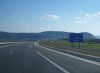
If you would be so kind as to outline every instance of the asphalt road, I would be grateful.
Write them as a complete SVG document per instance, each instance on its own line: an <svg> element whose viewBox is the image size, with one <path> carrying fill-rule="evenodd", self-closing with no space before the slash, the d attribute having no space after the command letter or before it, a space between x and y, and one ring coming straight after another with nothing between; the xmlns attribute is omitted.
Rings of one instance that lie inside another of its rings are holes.
<svg viewBox="0 0 100 73"><path fill-rule="evenodd" d="M33 42L28 42L30 43L26 42L28 43L19 43L5 46L5 45L2 47L0 47L0 73L100 73L100 63L81 58L71 55L63 53L58 51L52 50L48 48L43 48L45 47L40 46Z"/></svg>

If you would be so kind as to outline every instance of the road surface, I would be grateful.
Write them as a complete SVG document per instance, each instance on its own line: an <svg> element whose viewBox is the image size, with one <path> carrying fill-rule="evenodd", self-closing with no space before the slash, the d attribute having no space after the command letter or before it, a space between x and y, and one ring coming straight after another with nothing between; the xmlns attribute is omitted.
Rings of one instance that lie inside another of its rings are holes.
<svg viewBox="0 0 100 73"><path fill-rule="evenodd" d="M0 73L100 73L100 63L98 62L96 62L85 59L71 55L67 54L54 50L40 46L37 44L33 42L25 42L27 43L23 43L11 44L6 46L4 45L5 46L0 46Z"/></svg>

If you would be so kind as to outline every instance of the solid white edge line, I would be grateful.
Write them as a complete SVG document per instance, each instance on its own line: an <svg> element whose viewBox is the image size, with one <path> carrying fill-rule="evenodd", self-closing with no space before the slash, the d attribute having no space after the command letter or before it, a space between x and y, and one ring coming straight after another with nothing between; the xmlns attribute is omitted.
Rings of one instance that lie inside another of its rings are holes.
<svg viewBox="0 0 100 73"><path fill-rule="evenodd" d="M14 44L8 44L6 45L0 46L0 48L7 47L7 46L16 45Z"/></svg>
<svg viewBox="0 0 100 73"><path fill-rule="evenodd" d="M66 73L71 73L69 72L54 62L42 54L40 52L36 51L39 55L52 64L63 72Z"/></svg>
<svg viewBox="0 0 100 73"><path fill-rule="evenodd" d="M1 42L0 43L1 44L7 44L11 43L9 44L16 43L18 42L3 42L5 43Z"/></svg>
<svg viewBox="0 0 100 73"><path fill-rule="evenodd" d="M72 58L76 59L87 62L92 64L96 64L94 65L100 66L100 63L98 62L97 62L83 58L72 55L58 51L54 50L41 46L36 43L35 44L36 46L49 50L60 54L68 56Z"/></svg>
<svg viewBox="0 0 100 73"><path fill-rule="evenodd" d="M57 49L60 50L67 51L73 53L83 55L96 58L100 58L99 56L96 56L85 54L77 52L67 50L63 49ZM51 47L49 48L53 48L55 47Z"/></svg>
<svg viewBox="0 0 100 73"><path fill-rule="evenodd" d="M100 57L91 55L81 53L77 52L70 51L68 50L60 49L58 50L68 51L69 52L78 54L87 56L96 58L100 58Z"/></svg>
<svg viewBox="0 0 100 73"><path fill-rule="evenodd" d="M77 52L67 50L63 49L57 49L59 50L66 51L77 54L84 55L89 57L100 58L99 56L96 56L85 54ZM51 47L49 48L53 48L55 47Z"/></svg>

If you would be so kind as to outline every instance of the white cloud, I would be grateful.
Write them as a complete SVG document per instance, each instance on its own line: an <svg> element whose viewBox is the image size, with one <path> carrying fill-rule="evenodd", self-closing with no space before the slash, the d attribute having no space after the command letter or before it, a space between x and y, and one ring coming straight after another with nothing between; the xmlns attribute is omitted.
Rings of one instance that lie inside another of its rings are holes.
<svg viewBox="0 0 100 73"><path fill-rule="evenodd" d="M85 16L87 17L91 15L87 14Z"/></svg>
<svg viewBox="0 0 100 73"><path fill-rule="evenodd" d="M78 16L77 16L73 19L75 20L71 23L78 24L83 24L88 22L82 18L84 17Z"/></svg>
<svg viewBox="0 0 100 73"><path fill-rule="evenodd" d="M79 16L75 17L75 19L80 19L82 17L77 17Z"/></svg>
<svg viewBox="0 0 100 73"><path fill-rule="evenodd" d="M49 20L58 20L62 17L55 15L46 15L41 17L44 19Z"/></svg>
<svg viewBox="0 0 100 73"><path fill-rule="evenodd" d="M91 15L95 17L100 17L100 12L98 12L96 13Z"/></svg>
<svg viewBox="0 0 100 73"><path fill-rule="evenodd" d="M83 24L84 22L84 24L92 20L95 21L100 17L100 12L98 11L99 12L91 13L82 14L82 16L78 16L74 17L73 23L78 24ZM95 17L96 17L96 18L95 19Z"/></svg>
<svg viewBox="0 0 100 73"><path fill-rule="evenodd" d="M72 23L79 24L83 24L88 22L85 20L76 20Z"/></svg>
<svg viewBox="0 0 100 73"><path fill-rule="evenodd" d="M97 13L89 14L85 14L86 17L100 17L100 12L95 12Z"/></svg>

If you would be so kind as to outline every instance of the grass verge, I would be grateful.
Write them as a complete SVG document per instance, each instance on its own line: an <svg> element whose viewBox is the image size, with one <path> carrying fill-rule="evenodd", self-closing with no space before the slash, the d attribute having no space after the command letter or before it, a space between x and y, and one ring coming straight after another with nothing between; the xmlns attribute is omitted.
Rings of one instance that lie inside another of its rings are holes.
<svg viewBox="0 0 100 73"><path fill-rule="evenodd" d="M71 43L67 41L41 41L40 44L43 45L50 47L58 48L59 49L63 49L75 52L77 52L90 55L99 56L100 58L100 43L89 43L85 42L81 43L81 44L80 48L81 47L79 50L79 43L74 43L74 47L72 49L72 43Z"/></svg>

